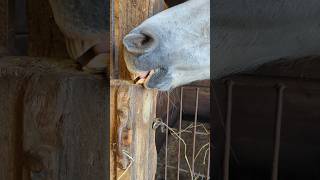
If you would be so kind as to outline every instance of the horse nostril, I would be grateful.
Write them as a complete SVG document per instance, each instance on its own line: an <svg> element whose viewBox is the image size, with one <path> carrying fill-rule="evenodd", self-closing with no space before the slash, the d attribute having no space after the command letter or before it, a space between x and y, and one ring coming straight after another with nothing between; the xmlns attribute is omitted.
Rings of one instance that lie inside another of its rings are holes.
<svg viewBox="0 0 320 180"><path fill-rule="evenodd" d="M128 52L140 55L140 54L144 54L151 51L155 49L155 48L158 44L158 41L152 35L144 33L131 33L127 35L126 35L123 40L123 44L124 44Z"/></svg>
<svg viewBox="0 0 320 180"><path fill-rule="evenodd" d="M146 35L145 36L145 37L142 41L140 45L142 46L146 46L147 44L152 42L153 39L150 37Z"/></svg>
<svg viewBox="0 0 320 180"><path fill-rule="evenodd" d="M131 42L133 47L140 49L144 49L148 44L149 43L153 42L152 41L152 38L146 35L142 34L138 34L136 35L128 36L131 37ZM129 39L130 41L130 38Z"/></svg>

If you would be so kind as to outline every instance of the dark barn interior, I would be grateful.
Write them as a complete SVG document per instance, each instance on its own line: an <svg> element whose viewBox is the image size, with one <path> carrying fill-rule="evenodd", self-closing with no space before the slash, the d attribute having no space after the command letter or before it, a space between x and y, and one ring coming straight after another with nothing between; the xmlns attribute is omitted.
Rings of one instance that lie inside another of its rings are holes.
<svg viewBox="0 0 320 180"><path fill-rule="evenodd" d="M243 75L229 77L213 84L213 105L212 109L214 114L211 125L212 129L214 179L223 179L229 176L229 179L242 180L255 180L274 179L272 176L274 170L278 171L278 179L283 180L306 179L311 180L320 179L319 168L319 156L320 152L319 139L319 124L320 90L319 77L320 59L317 57L309 57L289 62L284 60L276 63L265 65L254 71ZM233 82L232 93L228 87L228 82ZM226 146L228 135L230 139L230 149ZM230 115L229 126L227 122L228 107ZM284 87L282 96L281 91L279 87ZM279 99L282 106L279 112ZM228 157L228 149L231 151ZM275 145L278 140L279 146ZM278 121L282 126L277 125Z"/></svg>

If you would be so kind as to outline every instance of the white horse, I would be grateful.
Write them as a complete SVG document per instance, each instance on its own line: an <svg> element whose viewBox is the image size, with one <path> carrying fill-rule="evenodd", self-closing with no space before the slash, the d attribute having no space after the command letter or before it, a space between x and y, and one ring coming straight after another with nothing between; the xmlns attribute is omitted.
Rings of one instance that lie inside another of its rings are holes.
<svg viewBox="0 0 320 180"><path fill-rule="evenodd" d="M210 72L210 0L190 0L186 2L168 9L146 20L125 37L123 41L126 48L126 61L128 69L138 77L145 87L159 89L163 91L198 80L210 79L210 74L213 79L220 78L233 73L241 72L253 67L282 58L295 58L320 54L320 26L318 20L320 16L320 0L310 0L306 2L301 0L278 0L258 1L236 0L213 0L212 18L211 31L213 35L211 50L212 68ZM109 17L107 6L108 0L101 1L81 0L50 0L56 22L66 37L67 46L71 57L80 60L91 58L96 59L88 64L82 63L85 65L95 67L100 63L101 67L105 67L107 44L109 25L107 21Z"/></svg>
<svg viewBox="0 0 320 180"><path fill-rule="evenodd" d="M124 39L124 44L127 49L127 68L142 79L145 87L166 90L197 80L209 79L211 72L211 77L215 79L246 70L282 58L296 58L320 54L320 25L319 21L320 13L320 1L316 0L303 1L299 0L278 0L258 1L236 0L213 0L212 18L211 31L213 35L212 47L212 68L210 73L210 47L209 24L210 17L209 12L210 0L190 0L156 15L148 19L130 33Z"/></svg>

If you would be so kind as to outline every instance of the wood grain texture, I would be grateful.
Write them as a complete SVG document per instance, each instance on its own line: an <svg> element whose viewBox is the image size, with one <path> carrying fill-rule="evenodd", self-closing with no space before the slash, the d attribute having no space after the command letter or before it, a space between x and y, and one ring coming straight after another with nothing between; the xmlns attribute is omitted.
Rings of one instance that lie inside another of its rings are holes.
<svg viewBox="0 0 320 180"><path fill-rule="evenodd" d="M111 22L111 28L112 33L111 38L111 48L112 46L111 55L111 59L115 59L113 65L114 69L109 72L116 72L112 74L119 74L119 78L129 80L130 78L130 74L127 70L123 55L124 47L122 44L122 40L124 36L146 19L151 16L165 9L165 3L161 0L135 0L129 1L113 0L111 8L112 13ZM117 75L113 78L118 78Z"/></svg>
<svg viewBox="0 0 320 180"><path fill-rule="evenodd" d="M13 1L7 0L0 0L0 45L0 55L4 55L9 54L13 47L13 40L14 32L13 25L14 27L13 20L13 13L14 6Z"/></svg>
<svg viewBox="0 0 320 180"><path fill-rule="evenodd" d="M49 4L48 0L44 0L40 1L36 0L27 0L27 13L29 29L29 35L28 54L29 56L46 57L61 57L63 58L68 57L64 37L60 31L54 20L51 8Z"/></svg>
<svg viewBox="0 0 320 180"><path fill-rule="evenodd" d="M21 127L17 124L21 124L19 116L19 109L18 105L19 99L18 95L22 85L18 78L15 77L9 78L9 76L3 74L3 70L1 67L0 76L0 86L1 84L0 93L0 102L1 100L0 109L0 163L0 179L6 179L11 180L18 179L19 169L21 170L21 166L18 161L19 155L16 155L16 150L19 145L21 141L18 136L21 135Z"/></svg>
<svg viewBox="0 0 320 180"><path fill-rule="evenodd" d="M111 80L110 99L110 116L111 130L110 134L111 138L110 146L112 149L110 152L110 161L111 165L110 170L111 179L115 180L122 176L122 179L143 180L155 179L156 162L155 130L151 128L156 115L156 103L157 92L154 90L146 90L140 86L133 85L125 81L117 80ZM133 158L133 161L123 154L123 150L127 151L129 155ZM132 142L128 142L127 139L132 139ZM132 135L132 137L127 137Z"/></svg>
<svg viewBox="0 0 320 180"><path fill-rule="evenodd" d="M52 180L59 179L65 180L74 179L86 180L91 179L108 179L108 139L109 124L107 121L108 113L109 89L108 80L103 76L92 75L77 71L74 64L69 60L62 61L50 59L18 57L5 57L0 59L0 102L0 161L0 179Z"/></svg>
<svg viewBox="0 0 320 180"><path fill-rule="evenodd" d="M0 3L0 16L1 20L0 29L0 54L2 50L3 51L2 54L5 50L6 45L7 47L7 41L8 35L7 37L8 31L8 18L9 14L8 9L8 1L6 0L1 0Z"/></svg>
<svg viewBox="0 0 320 180"><path fill-rule="evenodd" d="M127 70L123 55L124 49L122 42L123 37L143 21L154 14L164 9L166 4L161 0L155 0L127 1L113 0L111 3L111 48L110 77L116 79L122 80L111 80L110 103L111 111L110 115L111 121L110 120L111 132L110 131L111 140L110 145L112 148L110 152L111 166L111 179L118 179L118 178L134 180L150 180L155 178L156 166L156 159L155 132L152 128L153 121L156 116L156 103L157 95L156 91L143 89L141 86L134 85L124 80L130 80L130 74ZM130 160L129 156L124 155L124 151L129 153L133 160Z"/></svg>

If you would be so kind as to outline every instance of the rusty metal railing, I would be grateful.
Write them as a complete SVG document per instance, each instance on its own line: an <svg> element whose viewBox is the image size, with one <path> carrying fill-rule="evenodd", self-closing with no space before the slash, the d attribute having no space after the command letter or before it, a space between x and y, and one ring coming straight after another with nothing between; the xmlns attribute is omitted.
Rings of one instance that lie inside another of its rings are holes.
<svg viewBox="0 0 320 180"><path fill-rule="evenodd" d="M277 102L276 107L275 126L273 148L273 156L271 176L270 180L278 180L279 158L281 134L281 128L283 109L283 103L284 91L287 86L280 82L282 80L267 77L263 78L259 83L253 80L251 76L245 76L243 77L236 77L235 79L231 79L225 80L227 88L227 97L226 114L224 126L225 132L225 142L223 164L223 180L229 180L230 171L229 170L230 166L231 140L231 135L232 131L231 131L233 96L233 87L236 85L247 85L252 83L250 82L255 82L253 85L263 87L276 87L277 93L277 98L276 96ZM298 82L294 79L286 79L287 83L292 86L296 86ZM307 84L310 82L304 82Z"/></svg>

